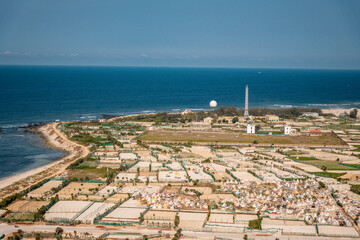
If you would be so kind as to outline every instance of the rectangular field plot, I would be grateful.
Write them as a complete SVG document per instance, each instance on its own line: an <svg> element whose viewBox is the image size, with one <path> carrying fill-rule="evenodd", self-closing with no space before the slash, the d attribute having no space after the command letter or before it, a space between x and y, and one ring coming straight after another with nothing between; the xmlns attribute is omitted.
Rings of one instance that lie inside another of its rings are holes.
<svg viewBox="0 0 360 240"><path fill-rule="evenodd" d="M90 194L94 193L100 188L101 184L99 183L76 182L75 182L71 182L71 183L58 192L57 195L58 195L60 199L70 199L74 196L78 194Z"/></svg>
<svg viewBox="0 0 360 240"><path fill-rule="evenodd" d="M40 187L34 190L27 194L28 197L39 198L48 196L52 195L53 189L57 188L62 185L63 181L56 180L53 180L49 181Z"/></svg>
<svg viewBox="0 0 360 240"><path fill-rule="evenodd" d="M44 217L48 221L71 221L73 220L89 207L93 203L89 201L59 201L52 207L48 210Z"/></svg>
<svg viewBox="0 0 360 240"><path fill-rule="evenodd" d="M38 209L45 205L45 206L49 204L49 201L36 201L24 200L20 200L10 204L7 208L7 209L13 212L22 213L33 213L37 212Z"/></svg>
<svg viewBox="0 0 360 240"><path fill-rule="evenodd" d="M119 207L117 208L102 219L103 222L115 223L126 222L131 222L135 223L139 222L139 218L141 213L142 213L147 209L145 208L135 208L123 207Z"/></svg>
<svg viewBox="0 0 360 240"><path fill-rule="evenodd" d="M320 169L324 166L325 166L327 170L359 170L359 169L339 164L337 161L333 161L315 160L296 160L301 162L307 164L320 168Z"/></svg>
<svg viewBox="0 0 360 240"><path fill-rule="evenodd" d="M79 216L74 220L79 221L80 221L84 223L88 223L92 224L94 219L99 215L104 213L116 204L108 203L104 203L96 202L93 204L85 211Z"/></svg>

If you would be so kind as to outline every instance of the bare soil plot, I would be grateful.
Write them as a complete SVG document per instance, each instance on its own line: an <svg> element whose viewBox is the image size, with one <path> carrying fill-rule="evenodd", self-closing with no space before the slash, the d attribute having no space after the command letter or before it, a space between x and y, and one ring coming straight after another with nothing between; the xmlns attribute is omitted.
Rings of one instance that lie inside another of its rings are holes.
<svg viewBox="0 0 360 240"><path fill-rule="evenodd" d="M8 206L7 209L13 212L22 213L27 213L31 212L33 213L37 212L38 209L45 205L49 205L49 201L39 201L23 200L19 200L21 201L17 201Z"/></svg>

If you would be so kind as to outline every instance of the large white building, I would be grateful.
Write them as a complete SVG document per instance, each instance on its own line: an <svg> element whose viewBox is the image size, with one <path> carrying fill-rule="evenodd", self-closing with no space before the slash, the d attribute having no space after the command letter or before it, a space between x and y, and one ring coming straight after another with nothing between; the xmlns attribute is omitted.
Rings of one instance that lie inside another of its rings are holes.
<svg viewBox="0 0 360 240"><path fill-rule="evenodd" d="M250 134L255 134L255 125L251 124L248 124L247 127L247 133Z"/></svg>

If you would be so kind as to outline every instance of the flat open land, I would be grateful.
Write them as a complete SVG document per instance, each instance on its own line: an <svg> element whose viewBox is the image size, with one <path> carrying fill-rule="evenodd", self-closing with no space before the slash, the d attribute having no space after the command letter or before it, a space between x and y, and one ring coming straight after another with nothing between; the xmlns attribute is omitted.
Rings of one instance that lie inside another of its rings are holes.
<svg viewBox="0 0 360 240"><path fill-rule="evenodd" d="M350 166L340 165L337 161L333 161L315 160L298 160L301 162L305 164L308 164L313 165L321 169L322 166L324 166L328 169L326 170L358 170L360 169L349 167Z"/></svg>
<svg viewBox="0 0 360 240"><path fill-rule="evenodd" d="M144 141L165 142L191 142L214 143L226 143L243 144L252 143L256 140L258 144L272 144L295 145L315 145L319 146L328 145L346 145L340 140L339 140L335 134L327 133L318 136L314 136L300 135L296 136L282 135L283 136L275 135L249 135L240 133L232 132L210 132L188 131L177 131L158 130L154 131L148 131L137 139Z"/></svg>

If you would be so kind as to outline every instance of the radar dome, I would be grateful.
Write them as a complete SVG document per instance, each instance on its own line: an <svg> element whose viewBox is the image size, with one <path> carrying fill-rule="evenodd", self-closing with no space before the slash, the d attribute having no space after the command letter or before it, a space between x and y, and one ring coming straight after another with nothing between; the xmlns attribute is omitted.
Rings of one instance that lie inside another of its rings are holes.
<svg viewBox="0 0 360 240"><path fill-rule="evenodd" d="M214 100L213 99L210 103L210 107L214 108L217 107L217 102Z"/></svg>

